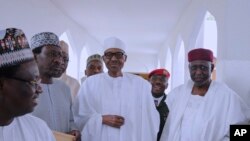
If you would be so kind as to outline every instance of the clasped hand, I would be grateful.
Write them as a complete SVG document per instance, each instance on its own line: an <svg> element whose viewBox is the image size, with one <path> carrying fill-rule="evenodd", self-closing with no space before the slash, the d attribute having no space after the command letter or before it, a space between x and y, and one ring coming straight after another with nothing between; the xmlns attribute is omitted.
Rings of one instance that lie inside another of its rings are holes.
<svg viewBox="0 0 250 141"><path fill-rule="evenodd" d="M117 115L103 115L102 118L102 123L112 127L119 128L123 125L125 121L124 117Z"/></svg>

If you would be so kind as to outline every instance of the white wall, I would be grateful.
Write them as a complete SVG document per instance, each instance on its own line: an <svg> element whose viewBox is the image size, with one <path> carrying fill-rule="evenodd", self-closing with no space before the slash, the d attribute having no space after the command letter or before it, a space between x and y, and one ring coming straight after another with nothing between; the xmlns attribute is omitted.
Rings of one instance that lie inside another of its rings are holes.
<svg viewBox="0 0 250 141"><path fill-rule="evenodd" d="M226 4L226 8L223 12L223 16L224 16L218 25L218 31L219 35L218 40L219 43L218 48L218 66L217 68L218 72L218 76L220 76L220 79L224 81L232 88L243 97L243 98L247 103L250 107L250 88L249 86L250 82L250 78L248 75L250 68L250 54L249 56L250 48L250 29L249 27L250 23L250 19L249 15L250 11L250 0L239 0L241 1L228 0Z"/></svg>
<svg viewBox="0 0 250 141"><path fill-rule="evenodd" d="M157 57L156 53L154 56L153 54L143 55L139 53L133 53L129 52L127 53L128 57L127 60L124 66L124 71L129 72L147 73L156 68L157 68L158 55Z"/></svg>

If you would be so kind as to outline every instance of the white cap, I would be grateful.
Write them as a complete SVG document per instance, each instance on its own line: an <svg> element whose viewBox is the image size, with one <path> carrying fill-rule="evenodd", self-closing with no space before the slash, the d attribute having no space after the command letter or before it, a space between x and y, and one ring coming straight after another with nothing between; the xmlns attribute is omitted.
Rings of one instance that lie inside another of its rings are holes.
<svg viewBox="0 0 250 141"><path fill-rule="evenodd" d="M116 37L110 37L104 40L104 51L106 51L108 49L113 48L117 48L123 50L125 52L126 52L126 48L124 42L118 38Z"/></svg>
<svg viewBox="0 0 250 141"><path fill-rule="evenodd" d="M52 45L57 47L61 47L59 45L59 39L57 35L55 33L51 32L40 32L42 33L35 34L31 39L31 45L30 45L32 49L32 50L39 47L48 45Z"/></svg>

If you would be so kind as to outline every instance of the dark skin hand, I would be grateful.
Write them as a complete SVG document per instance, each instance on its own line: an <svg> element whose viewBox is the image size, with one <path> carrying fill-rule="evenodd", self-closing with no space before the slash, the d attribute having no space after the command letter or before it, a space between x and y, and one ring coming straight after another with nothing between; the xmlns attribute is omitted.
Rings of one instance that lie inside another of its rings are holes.
<svg viewBox="0 0 250 141"><path fill-rule="evenodd" d="M77 130L73 130L67 133L74 136L75 136L75 137L74 141L81 141L81 135L79 131Z"/></svg>
<svg viewBox="0 0 250 141"><path fill-rule="evenodd" d="M103 115L102 118L102 123L109 126L116 128L120 128L125 122L125 121L124 117L117 115Z"/></svg>

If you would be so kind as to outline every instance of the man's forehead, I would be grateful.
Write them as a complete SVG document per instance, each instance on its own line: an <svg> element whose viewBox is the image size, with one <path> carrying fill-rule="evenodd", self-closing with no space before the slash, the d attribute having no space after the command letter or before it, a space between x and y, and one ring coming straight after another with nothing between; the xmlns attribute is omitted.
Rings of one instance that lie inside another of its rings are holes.
<svg viewBox="0 0 250 141"><path fill-rule="evenodd" d="M62 49L59 47L52 45L48 45L44 47L45 50L50 51L58 51L62 52Z"/></svg>
<svg viewBox="0 0 250 141"><path fill-rule="evenodd" d="M90 61L87 65L87 67L92 66L102 66L102 62L99 60L94 60Z"/></svg>
<svg viewBox="0 0 250 141"><path fill-rule="evenodd" d="M89 65L101 64L103 63L99 60L91 60L89 63Z"/></svg>
<svg viewBox="0 0 250 141"><path fill-rule="evenodd" d="M189 63L192 65L208 65L212 63L209 61L200 60L196 60Z"/></svg>
<svg viewBox="0 0 250 141"><path fill-rule="evenodd" d="M109 52L113 53L118 52L123 52L123 53L125 52L121 49L117 48L111 48L107 49L104 53L109 53Z"/></svg>
<svg viewBox="0 0 250 141"><path fill-rule="evenodd" d="M161 78L159 77L165 78L167 77L163 74L154 74L150 77Z"/></svg>

